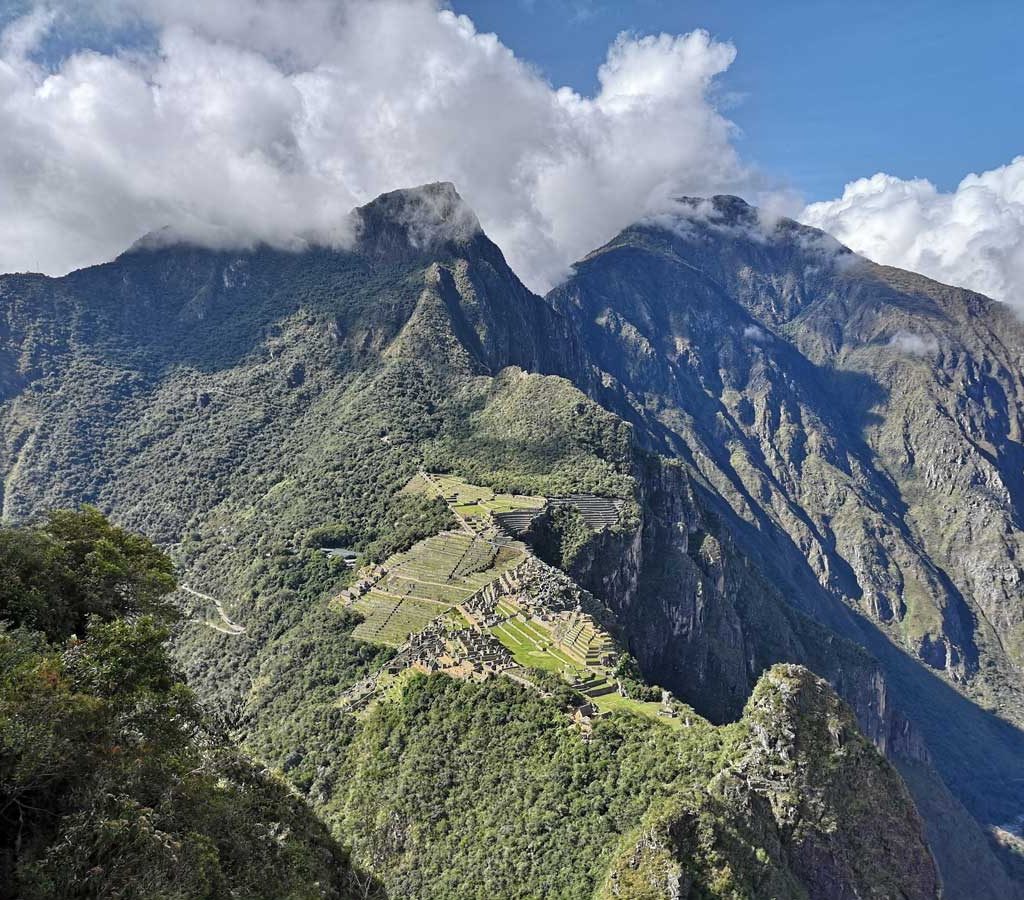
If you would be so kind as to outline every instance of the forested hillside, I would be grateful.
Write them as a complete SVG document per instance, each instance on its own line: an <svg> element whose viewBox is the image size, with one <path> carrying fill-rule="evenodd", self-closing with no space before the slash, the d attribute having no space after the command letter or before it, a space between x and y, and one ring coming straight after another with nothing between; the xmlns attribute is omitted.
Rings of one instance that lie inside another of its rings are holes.
<svg viewBox="0 0 1024 900"><path fill-rule="evenodd" d="M659 224L640 225L579 265L573 279L545 300L526 291L449 184L387 194L355 213L357 241L350 249L215 251L148 240L113 262L54 280L32 275L0 277L0 450L6 519L33 522L48 509L93 503L116 522L154 539L173 561L182 618L170 631L173 654L198 698L248 754L282 774L391 896L454 896L808 896L934 896L933 852L949 896L1011 897L1012 837L994 850L987 831L1020 813L1012 613L986 643L952 627L974 608L948 558L928 548L869 435L877 413L862 374L832 389L822 343L800 348L783 325L821 293L840 322L853 301L835 299L837 283L874 310L880 302L846 263L797 284L782 264L809 267L791 234L775 245L697 221L682 235ZM567 714L581 699L562 683L539 691L505 678L478 684L435 675L410 677L358 716L341 708L341 695L386 667L396 648L357 640L358 609L332 601L390 558L458 524L444 499L404 490L417 472L449 473L493 491L552 498L586 494L619 505L615 524L592 531L570 507L554 507L530 527L536 554L565 570L602 605L637 665L625 679L670 688L691 710L686 730L616 712L597 717L589 743ZM910 777L923 827L900 779L860 732ZM704 262L686 256L687 241L707 230ZM775 664L802 663L834 687L849 709L809 673ZM883 822L887 845L870 844L867 822ZM814 881L811 860L833 880Z"/></svg>
<svg viewBox="0 0 1024 900"><path fill-rule="evenodd" d="M39 527L0 529L0 896L15 898L133 898L308 897L359 898L379 895L372 879L353 870L346 854L303 801L276 778L247 760L205 715L166 648L170 625L179 615L168 597L174 586L171 562L146 540L111 526L97 511L88 508L79 513L55 512Z"/></svg>
<svg viewBox="0 0 1024 900"><path fill-rule="evenodd" d="M718 730L694 716L683 733L627 715L611 718L586 742L562 712L572 693L560 687L547 699L504 680L476 687L442 676L420 677L363 721L334 719L335 743L319 761L331 784L319 812L386 881L390 897L590 896L606 876L613 896L640 896L617 886L637 873L604 873L614 849L659 800L696 796L725 769L735 784L767 800L790 778L806 778L815 785L798 808L739 805L717 787L719 808L698 814L702 828L744 828L738 846L678 848L642 865L666 867L651 884L652 896L672 896L672 882L729 897L781 884L786 896L803 897L810 873L791 863L788 854L823 840L843 882L862 896L934 897L935 877L916 813L898 776L863 738L826 686L801 670L778 670L753 701L750 720ZM357 870L306 805L271 775L253 768L205 718L166 650L167 626L178 614L167 598L174 584L169 561L147 541L110 526L97 511L89 510L55 513L41 526L0 531L0 659L0 786L4 897L384 897L382 887ZM885 856L862 846L861 822L835 828L836 812L852 808L815 769L823 765L858 783L858 808L896 818L887 824ZM759 714L766 703L794 709L821 702L827 706L790 720L778 710ZM775 787L747 774L763 764L774 767ZM320 660L334 658L330 641L311 647Z"/></svg>

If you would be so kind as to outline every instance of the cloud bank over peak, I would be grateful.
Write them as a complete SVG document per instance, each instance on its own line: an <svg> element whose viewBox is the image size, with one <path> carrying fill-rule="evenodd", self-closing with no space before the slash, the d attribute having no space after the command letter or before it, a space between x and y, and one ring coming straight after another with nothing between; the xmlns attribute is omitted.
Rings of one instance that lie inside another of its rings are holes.
<svg viewBox="0 0 1024 900"><path fill-rule="evenodd" d="M311 242L343 245L352 238L349 210L388 190L427 182L453 182L529 286L542 290L561 278L571 263L630 223L682 194L758 193L762 180L742 163L733 145L735 127L714 105L715 79L731 65L737 51L700 30L685 35L619 36L607 52L594 97L552 86L491 34L480 34L468 18L425 0L66 0L42 6L8 25L0 39L0 253L0 271L40 270L55 274L110 258L147 231L160 228L214 246L243 246L262 241L295 248Z"/></svg>
<svg viewBox="0 0 1024 900"><path fill-rule="evenodd" d="M917 271L937 280L972 289L1024 309L1024 155L1003 167L965 177L953 192L943 193L925 179L904 180L882 173L847 184L841 198L809 205L799 217L805 222L825 230L858 252L880 263Z"/></svg>

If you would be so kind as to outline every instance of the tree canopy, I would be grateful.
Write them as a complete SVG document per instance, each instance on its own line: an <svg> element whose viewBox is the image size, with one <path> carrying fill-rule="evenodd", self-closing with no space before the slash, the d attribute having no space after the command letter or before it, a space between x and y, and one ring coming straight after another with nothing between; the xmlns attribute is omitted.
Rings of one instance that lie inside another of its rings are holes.
<svg viewBox="0 0 1024 900"><path fill-rule="evenodd" d="M0 529L0 898L119 898L336 897L375 896L375 884L351 869L346 855L301 800L272 776L253 767L208 722L165 647L175 610L168 596L175 584L169 559L147 541L113 526L94 508L54 513L37 527Z"/></svg>

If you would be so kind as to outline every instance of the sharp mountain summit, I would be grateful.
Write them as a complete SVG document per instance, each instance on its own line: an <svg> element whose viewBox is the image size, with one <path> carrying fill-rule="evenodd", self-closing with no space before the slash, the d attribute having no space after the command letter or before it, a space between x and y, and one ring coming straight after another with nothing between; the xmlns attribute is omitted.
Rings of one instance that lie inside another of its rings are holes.
<svg viewBox="0 0 1024 900"><path fill-rule="evenodd" d="M1005 304L859 257L819 230L764 215L736 197L679 198L673 213L640 220L589 254L544 298L526 289L450 183L390 192L352 213L352 242L344 247L205 249L153 234L112 262L59 277L0 275L0 438L5 580L0 656L12 661L0 705L3 778L18 781L21 816L1 812L0 896L559 898L1024 898L1024 325ZM139 652L113 654L111 632L146 619L138 558L159 569L175 610L163 682L143 679L129 717L100 674ZM73 613L59 626L38 612L80 595L53 575L64 554L96 562ZM169 736L139 710L187 693L196 705L159 721L193 723ZM83 731L75 696L112 711L107 732ZM114 613L89 600L101 582L124 602ZM89 757L56 780L39 774L77 753ZM116 787L112 760L146 776Z"/></svg>

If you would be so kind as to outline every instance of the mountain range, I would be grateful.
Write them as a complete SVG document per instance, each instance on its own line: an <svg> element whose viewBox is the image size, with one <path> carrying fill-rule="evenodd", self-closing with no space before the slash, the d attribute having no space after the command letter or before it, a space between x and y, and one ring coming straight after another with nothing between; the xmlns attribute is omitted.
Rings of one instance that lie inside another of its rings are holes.
<svg viewBox="0 0 1024 900"><path fill-rule="evenodd" d="M578 262L561 285L542 298L521 283L451 184L390 192L353 212L355 241L347 247L205 249L153 234L112 262L59 277L0 275L0 463L4 520L31 523L47 510L89 504L157 543L175 560L185 618L172 635L173 654L208 711L244 750L294 787L390 897L636 897L741 896L1003 898L1024 896L1024 601L1024 326L1005 304L861 258L818 230L763 214L736 197L679 198L674 213L637 222ZM507 495L611 498L622 511L616 526L586 530L572 511L537 517L531 551L593 597L644 682L667 690L694 715L689 738L621 712L603 716L588 743L569 731L557 685L538 693L501 677L478 684L428 674L359 717L339 707L339 696L388 661L390 651L352 636L360 616L332 601L359 576L325 547L358 554L360 573L450 526L445 509L407 492L419 472L442 472Z"/></svg>

